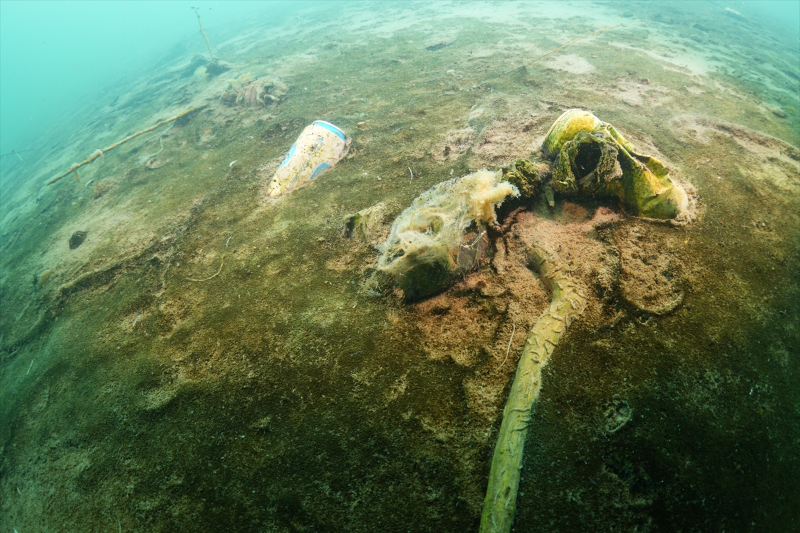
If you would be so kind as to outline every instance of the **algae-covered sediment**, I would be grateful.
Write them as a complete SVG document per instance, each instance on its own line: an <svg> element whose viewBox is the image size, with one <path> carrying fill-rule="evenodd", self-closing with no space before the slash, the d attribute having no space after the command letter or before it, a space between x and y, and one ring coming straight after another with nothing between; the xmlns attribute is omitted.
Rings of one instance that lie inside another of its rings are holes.
<svg viewBox="0 0 800 533"><path fill-rule="evenodd" d="M75 134L44 146L38 162L3 157L3 174L31 174L19 190L0 198L0 526L10 531L86 530L159 531L478 531L495 441L525 336L551 300L527 253L534 243L585 290L586 308L561 339L543 373L541 394L529 422L514 525L516 531L640 530L790 531L798 528L800 409L800 306L800 151L796 54L781 36L715 5L599 4L455 4L309 7L287 26L241 28L213 46L215 58L232 68L222 75L193 76L206 62L171 58L136 84L116 87L107 100L66 117ZM616 200L574 197L546 191L501 205L480 261L447 289L411 304L397 290L373 291L369 285L391 222L420 195L443 181L534 156L553 121L571 107L589 110L697 190L699 217L683 227L637 218ZM353 139L347 157L312 183L268 201L268 182L298 134L316 119L341 127ZM249 73L253 80L281 80L289 87L282 99L247 107L222 101L228 81ZM80 169L80 179L44 184L99 149L204 102L208 107L120 146ZM345 219L382 202L382 226L363 238L343 237ZM649 24L619 28L589 37L521 70L530 59L619 20ZM82 245L70 250L70 236L86 231Z"/></svg>

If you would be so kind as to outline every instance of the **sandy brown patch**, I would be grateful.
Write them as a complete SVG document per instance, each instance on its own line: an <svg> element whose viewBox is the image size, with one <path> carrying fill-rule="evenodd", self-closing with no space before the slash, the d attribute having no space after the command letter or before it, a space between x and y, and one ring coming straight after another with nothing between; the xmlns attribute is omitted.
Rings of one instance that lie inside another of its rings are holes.
<svg viewBox="0 0 800 533"><path fill-rule="evenodd" d="M528 157L539 149L537 134L544 126L548 119L540 115L531 114L521 117L505 117L495 121L487 128L474 148L471 164L474 168L483 167L490 167L501 161L509 161L514 159Z"/></svg>
<svg viewBox="0 0 800 533"><path fill-rule="evenodd" d="M676 117L672 121L678 131L700 143L706 145L714 142L714 135L719 134L733 139L744 151L744 157L738 157L739 166L746 175L750 175L757 181L767 180L786 192L796 193L800 192L800 149L772 136L738 125L712 118L694 115L681 115Z"/></svg>
<svg viewBox="0 0 800 533"><path fill-rule="evenodd" d="M544 62L545 66L552 69L567 72L573 74L588 74L595 70L595 67L584 58L575 54L566 54L562 55L558 55Z"/></svg>
<svg viewBox="0 0 800 533"><path fill-rule="evenodd" d="M432 360L441 361L449 359L460 366L469 368L474 366L485 356L484 349L490 343L497 327L496 321L492 319L491 312L482 302L478 303L468 296L454 297L448 294L441 294L418 304L414 307L421 319L418 324L425 337L422 347L427 356Z"/></svg>
<svg viewBox="0 0 800 533"><path fill-rule="evenodd" d="M618 79L616 85L616 92L612 94L615 98L631 106L638 107L658 107L667 104L673 100L670 90L649 80L623 77Z"/></svg>
<svg viewBox="0 0 800 533"><path fill-rule="evenodd" d="M583 291L587 298L589 306L581 319L596 322L602 320L602 302L611 296L616 286L619 270L619 260L614 248L598 239L597 231L621 220L620 215L610 209L601 207L594 212L591 217L579 222L560 223L556 221L543 219L532 213L524 213L519 216L517 225L512 229L527 249L535 245L545 250L558 270L566 273L584 287ZM569 207L568 211L572 217L582 212L577 207Z"/></svg>
<svg viewBox="0 0 800 533"><path fill-rule="evenodd" d="M620 263L621 267L620 284L621 293L626 300L642 311L655 315L663 315L672 311L682 303L684 295L676 283L680 278L677 262L670 252L668 245L663 239L659 239L641 223L635 223L617 232L616 237L620 252Z"/></svg>
<svg viewBox="0 0 800 533"><path fill-rule="evenodd" d="M467 276L447 292L408 307L409 318L422 336L421 343L426 355L433 361L450 361L463 368L474 369L475 374L465 379L463 385L468 407L472 417L491 425L502 408L503 391L511 378L527 334L549 303L550 297L538 276L529 266L529 251L532 245L544 248L562 271L566 272L580 284L591 302L590 311L583 317L595 323L603 323L603 304L614 293L619 277L619 259L613 245L598 238L597 232L620 220L620 215L606 208L592 210L578 204L564 203L561 222L544 219L530 212L518 211L509 216L502 236L494 241L495 252L491 262L492 269L483 269Z"/></svg>
<svg viewBox="0 0 800 533"><path fill-rule="evenodd" d="M433 159L440 162L447 161L451 162L456 160L467 152L471 148L475 141L476 133L474 129L470 127L459 129L446 132L444 139L435 146L432 152Z"/></svg>

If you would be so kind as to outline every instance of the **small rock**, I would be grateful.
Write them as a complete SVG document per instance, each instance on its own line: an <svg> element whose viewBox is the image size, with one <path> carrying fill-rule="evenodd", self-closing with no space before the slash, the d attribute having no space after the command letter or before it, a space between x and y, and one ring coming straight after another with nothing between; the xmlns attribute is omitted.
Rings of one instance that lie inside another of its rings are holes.
<svg viewBox="0 0 800 533"><path fill-rule="evenodd" d="M74 249L78 247L83 243L87 236L87 231L77 231L69 238L69 248Z"/></svg>
<svg viewBox="0 0 800 533"><path fill-rule="evenodd" d="M164 160L153 157L148 160L145 164L145 168L148 170L153 170L157 169L161 167L165 164Z"/></svg>
<svg viewBox="0 0 800 533"><path fill-rule="evenodd" d="M52 270L48 269L39 275L34 277L35 283L38 286L43 286L49 280L52 275Z"/></svg>
<svg viewBox="0 0 800 533"><path fill-rule="evenodd" d="M608 408L604 414L605 420L605 431L610 434L615 433L621 429L631 420L633 409L627 401L622 400L616 402Z"/></svg>
<svg viewBox="0 0 800 533"><path fill-rule="evenodd" d="M786 118L786 114L782 109L778 108L770 108L771 112L776 116L780 118Z"/></svg>
<svg viewBox="0 0 800 533"><path fill-rule="evenodd" d="M380 203L365 209L364 209L353 215L345 217L343 232L343 237L348 238L354 237L366 242L370 242L379 232L385 216L386 207L384 203Z"/></svg>

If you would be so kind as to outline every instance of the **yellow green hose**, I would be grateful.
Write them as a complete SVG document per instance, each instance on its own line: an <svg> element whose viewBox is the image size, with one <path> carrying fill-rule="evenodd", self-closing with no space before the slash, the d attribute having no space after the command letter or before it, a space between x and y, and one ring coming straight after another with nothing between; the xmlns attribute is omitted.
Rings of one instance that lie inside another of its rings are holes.
<svg viewBox="0 0 800 533"><path fill-rule="evenodd" d="M503 419L493 457L488 486L481 518L480 533L510 533L515 513L523 451L533 407L541 388L542 369L546 364L569 325L583 312L586 306L586 298L579 292L577 284L570 278L558 270L542 249L534 246L530 251L531 264L540 274L551 294L551 303L548 309L538 320L527 336L504 412Z"/></svg>

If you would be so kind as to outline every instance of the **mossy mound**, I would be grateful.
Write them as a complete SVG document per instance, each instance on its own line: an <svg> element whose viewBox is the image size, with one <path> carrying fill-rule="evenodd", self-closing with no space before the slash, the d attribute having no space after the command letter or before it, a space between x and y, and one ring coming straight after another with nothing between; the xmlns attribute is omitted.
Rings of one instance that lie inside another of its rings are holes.
<svg viewBox="0 0 800 533"><path fill-rule="evenodd" d="M538 191L540 186L545 178L551 171L548 164L533 162L527 159L518 159L510 165L502 168L501 171L503 179L515 186L519 191L522 198L532 198Z"/></svg>

